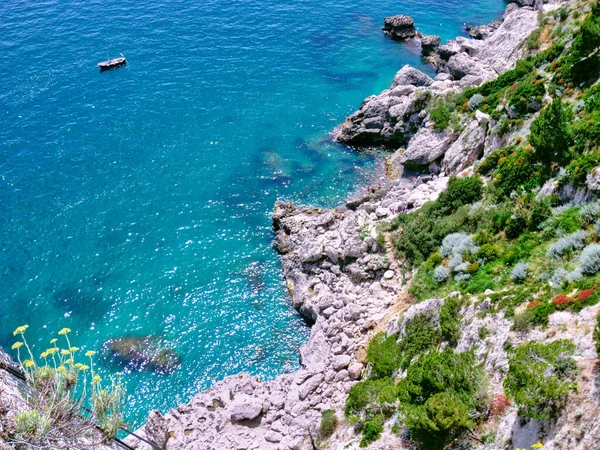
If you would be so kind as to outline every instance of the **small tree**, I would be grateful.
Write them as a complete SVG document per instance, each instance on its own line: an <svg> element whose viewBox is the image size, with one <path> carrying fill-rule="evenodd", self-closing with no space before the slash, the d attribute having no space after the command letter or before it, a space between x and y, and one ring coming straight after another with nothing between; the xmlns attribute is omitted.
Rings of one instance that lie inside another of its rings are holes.
<svg viewBox="0 0 600 450"><path fill-rule="evenodd" d="M408 368L406 376L398 385L401 418L408 428L412 438L421 444L421 448L435 450L441 449L467 431L474 428L485 412L488 402L486 394L487 386L487 379L482 367L476 364L476 358L472 352L456 353L449 349L442 352L433 351L421 357Z"/></svg>
<svg viewBox="0 0 600 450"><path fill-rule="evenodd" d="M543 163L548 164L553 162L564 163L568 160L569 152L570 139L567 125L568 121L568 114L560 99L556 98L552 103L542 110L540 114L534 121L531 126L529 138L530 143L535 149L537 159Z"/></svg>
<svg viewBox="0 0 600 450"><path fill-rule="evenodd" d="M504 388L508 396L513 399L519 409L519 415L540 420L552 419L564 405L571 388L574 375L574 370L564 370L564 367L572 366L575 362L571 358L576 346L569 340L561 339L546 345L532 342L510 350L509 370L504 383Z"/></svg>
<svg viewBox="0 0 600 450"><path fill-rule="evenodd" d="M449 210L456 210L462 205L474 203L482 198L483 188L483 181L477 176L470 176L462 178L451 177L448 183L447 189L440 194L438 202L442 208Z"/></svg>

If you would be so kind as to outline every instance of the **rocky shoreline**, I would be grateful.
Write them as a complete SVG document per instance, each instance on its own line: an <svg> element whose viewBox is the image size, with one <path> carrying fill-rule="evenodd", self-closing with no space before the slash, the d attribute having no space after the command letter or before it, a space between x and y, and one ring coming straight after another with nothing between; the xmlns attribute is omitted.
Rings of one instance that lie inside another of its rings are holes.
<svg viewBox="0 0 600 450"><path fill-rule="evenodd" d="M398 315L412 307L405 286L412 273L394 261L390 242L377 242L377 224L401 212L416 209L429 200L434 200L447 184L449 175L466 170L481 156L492 152L503 144L491 131L495 125L486 114L481 114L459 134L434 130L423 107L428 99L489 81L511 68L522 55L521 44L537 24L537 10L510 4L500 22L481 31L481 40L459 38L437 47L435 39L426 38L429 56L435 62L439 73L434 79L409 66L403 67L396 76L390 89L366 99L335 133L341 143L354 146L388 146L397 150L384 162L386 176L374 187L365 188L334 210L299 207L289 204L276 203L273 221L276 236L274 244L281 256L282 266L294 307L313 324L310 339L300 350L302 369L266 383L246 374L230 376L164 416L154 411L140 432L166 449L315 449L322 410L333 409L342 417L347 393L363 372L366 344L375 331L381 331L397 322ZM348 427L338 432L327 448L358 449L359 437ZM388 435L370 447L380 449L401 448L399 438ZM405 36L410 24L403 20L390 21L388 28ZM416 170L427 173L419 177L407 177L408 170ZM130 439L130 444L142 449L149 448Z"/></svg>

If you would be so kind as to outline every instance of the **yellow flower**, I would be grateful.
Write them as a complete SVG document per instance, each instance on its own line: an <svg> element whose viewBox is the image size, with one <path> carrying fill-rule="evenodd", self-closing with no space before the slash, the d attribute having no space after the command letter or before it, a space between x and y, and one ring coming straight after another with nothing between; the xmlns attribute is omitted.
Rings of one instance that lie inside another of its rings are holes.
<svg viewBox="0 0 600 450"><path fill-rule="evenodd" d="M50 342L51 344L55 344L57 341L57 339L55 338L51 339Z"/></svg>
<svg viewBox="0 0 600 450"><path fill-rule="evenodd" d="M69 350L67 350L63 349L62 351L61 349L61 355L66 355L64 356L70 355L70 354Z"/></svg>
<svg viewBox="0 0 600 450"><path fill-rule="evenodd" d="M45 359L46 358L48 357L48 353L49 352L46 351L42 352L40 356Z"/></svg>
<svg viewBox="0 0 600 450"><path fill-rule="evenodd" d="M84 364L79 364L79 365L78 369L82 371L85 371L89 369L89 366L88 366Z"/></svg>
<svg viewBox="0 0 600 450"><path fill-rule="evenodd" d="M18 341L20 342L16 342L12 345L11 349L16 350L17 350L21 347L23 346L23 342L22 342Z"/></svg>
<svg viewBox="0 0 600 450"><path fill-rule="evenodd" d="M76 368L80 368L82 365L81 363L77 363L73 366Z"/></svg>
<svg viewBox="0 0 600 450"><path fill-rule="evenodd" d="M94 375L92 379L92 382L95 383L99 383L101 381L101 377L98 375Z"/></svg>
<svg viewBox="0 0 600 450"><path fill-rule="evenodd" d="M75 352L79 351L79 348L77 347L71 347L70 346L69 351L74 353Z"/></svg>
<svg viewBox="0 0 600 450"><path fill-rule="evenodd" d="M28 325L25 325L17 327L13 333L13 335L22 334L25 332L28 327Z"/></svg>
<svg viewBox="0 0 600 450"><path fill-rule="evenodd" d="M48 349L46 351L49 355L53 355L59 350L55 347Z"/></svg>
<svg viewBox="0 0 600 450"><path fill-rule="evenodd" d="M65 328L61 329L58 333L60 335L65 335L71 332L71 329L67 328Z"/></svg>
<svg viewBox="0 0 600 450"><path fill-rule="evenodd" d="M57 369L57 371L58 371L63 374L67 372L67 370L64 365L60 365Z"/></svg>
<svg viewBox="0 0 600 450"><path fill-rule="evenodd" d="M34 362L28 359L27 359L23 361L23 366L27 368L33 367L34 366Z"/></svg>
<svg viewBox="0 0 600 450"><path fill-rule="evenodd" d="M68 364L73 364L73 360L74 359L70 358L66 360L65 363Z"/></svg>
<svg viewBox="0 0 600 450"><path fill-rule="evenodd" d="M537 443L532 445L532 448L536 448L537 449L542 448L545 446L540 442Z"/></svg>
<svg viewBox="0 0 600 450"><path fill-rule="evenodd" d="M85 354L86 357L91 357L95 355L97 353L94 351L90 351L92 350L88 351Z"/></svg>

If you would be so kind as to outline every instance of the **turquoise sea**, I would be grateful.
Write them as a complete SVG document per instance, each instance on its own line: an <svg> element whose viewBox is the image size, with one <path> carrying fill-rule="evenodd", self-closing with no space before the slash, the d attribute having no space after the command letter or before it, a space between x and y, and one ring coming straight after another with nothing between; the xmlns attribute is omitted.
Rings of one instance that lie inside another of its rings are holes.
<svg viewBox="0 0 600 450"><path fill-rule="evenodd" d="M182 367L171 375L132 371L125 374L129 392L128 422L140 426L149 408L168 410L227 375L245 370L266 380L298 367L298 347L305 342L310 330L290 305L276 252L272 249L271 210L276 199L334 207L371 174L375 159L332 144L328 133L359 105L363 98L387 88L395 72L406 62L421 68L420 58L404 45L384 38L380 29L385 16L402 13L412 15L421 31L448 39L460 34L464 24L484 23L499 16L505 5L501 0L408 0L404 1L258 0L3 0L0 9L0 345L10 347L15 326L29 324L29 338L41 352L56 331L66 326L73 330L72 341L81 348L100 350L105 339L129 336L164 336L182 356ZM121 52L129 59L126 67L101 74L95 63ZM104 371L121 370L109 360L99 359Z"/></svg>

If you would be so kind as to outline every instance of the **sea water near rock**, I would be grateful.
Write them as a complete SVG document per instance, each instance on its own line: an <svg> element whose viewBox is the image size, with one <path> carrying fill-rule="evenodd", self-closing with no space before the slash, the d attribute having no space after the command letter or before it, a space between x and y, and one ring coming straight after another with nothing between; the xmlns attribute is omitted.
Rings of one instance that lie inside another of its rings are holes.
<svg viewBox="0 0 600 450"><path fill-rule="evenodd" d="M126 375L130 396L128 422L139 425L150 408L167 410L226 375L242 371L268 378L297 367L297 348L307 339L308 329L289 303L276 253L269 247L272 236L270 216L275 199L328 206L337 204L370 175L374 159L331 144L327 134L367 96L388 87L395 72L406 63L422 68L419 56L381 34L382 17L401 13L411 15L422 32L451 38L459 34L464 23L486 23L501 14L504 4L499 0L404 2L262 1L140 2L108 0L88 2L69 0L34 2L9 0L0 5L0 219L0 290L2 294L0 345L10 346L12 329L24 323L30 324L30 337L40 351L53 332L66 326L74 330L73 342L87 349L100 349L106 340L127 337L162 336L181 356L181 366L170 375L137 370ZM101 74L94 65L108 53L114 57L121 51L129 58L127 67ZM104 360L106 369L120 369Z"/></svg>

